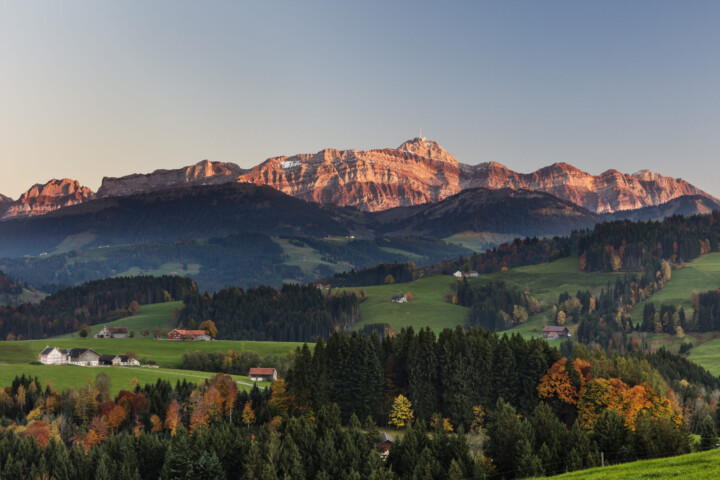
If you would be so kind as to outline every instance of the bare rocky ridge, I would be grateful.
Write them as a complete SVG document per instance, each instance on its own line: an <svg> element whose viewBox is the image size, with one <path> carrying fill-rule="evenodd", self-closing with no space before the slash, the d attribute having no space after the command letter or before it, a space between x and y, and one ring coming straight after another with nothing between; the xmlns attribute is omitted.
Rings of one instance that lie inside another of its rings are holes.
<svg viewBox="0 0 720 480"><path fill-rule="evenodd" d="M226 183L236 180L245 170L232 163L213 162L204 160L197 164L179 169L165 170L156 170L149 174L136 174L120 177L104 177L97 193L98 198L116 197L151 192L176 187L200 185L212 185Z"/></svg>
<svg viewBox="0 0 720 480"><path fill-rule="evenodd" d="M365 211L376 211L402 206L435 203L462 190L459 163L437 143L422 138L403 143L398 149L385 149L365 151L327 149L317 153L271 158L239 177L239 181L267 185L303 200L326 204L355 207Z"/></svg>
<svg viewBox="0 0 720 480"><path fill-rule="evenodd" d="M78 181L65 178L60 180L56 179L51 180L45 184L37 184L21 195L19 199L9 204L2 214L2 219L29 216L41 215L63 207L82 203L95 197L92 189L80 185Z"/></svg>
<svg viewBox="0 0 720 480"><path fill-rule="evenodd" d="M518 173L499 163L491 162L472 165L460 163L436 142L421 137L402 143L398 148L377 149L365 151L325 149L315 154L303 154L271 158L247 171L232 163L202 161L195 165L173 170L157 170L149 174L137 174L116 178L104 178L97 194L71 180L55 180L43 186L35 185L15 203L0 198L0 219L43 214L62 207L95 198L121 197L181 187L241 182L268 186L303 200L328 205L349 206L371 212L400 207L436 203L469 188L501 189L505 188L534 190L548 193L596 213L611 213L661 205L678 197L696 195L718 202L715 198L681 179L670 178L645 170L629 175L613 170L594 176L565 163L557 163L528 174Z"/></svg>
<svg viewBox="0 0 720 480"><path fill-rule="evenodd" d="M574 203L596 213L610 213L659 205L684 195L700 195L715 200L715 198L681 179L670 178L645 170L632 175L624 174L614 170L609 170L596 176L591 175L565 163L557 163L528 174L519 174L498 163L485 163L468 169L469 177L463 187L508 188L522 188L546 192Z"/></svg>
<svg viewBox="0 0 720 480"><path fill-rule="evenodd" d="M482 187L492 189L506 188L535 190L549 193L596 213L608 213L659 205L678 197L688 195L700 195L715 200L715 198L681 179L667 177L645 170L630 176L611 169L595 177L565 163L557 163L528 174L517 173L498 163L493 162L470 165L460 163L435 142L420 137L402 144L399 148L366 151L346 150L324 150L319 153L272 158L241 176L239 180L269 186L301 199L321 203L355 207L365 211L378 211L396 207L438 202L465 189Z"/></svg>

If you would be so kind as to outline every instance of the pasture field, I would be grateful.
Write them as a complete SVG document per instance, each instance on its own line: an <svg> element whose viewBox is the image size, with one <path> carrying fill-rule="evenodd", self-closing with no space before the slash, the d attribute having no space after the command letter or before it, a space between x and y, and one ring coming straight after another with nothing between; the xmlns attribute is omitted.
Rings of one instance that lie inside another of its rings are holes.
<svg viewBox="0 0 720 480"><path fill-rule="evenodd" d="M645 460L612 466L602 467L578 471L553 477L559 480L603 480L608 479L619 480L652 479L661 480L668 479L703 480L717 478L720 474L720 449L660 459Z"/></svg>
<svg viewBox="0 0 720 480"><path fill-rule="evenodd" d="M527 286L531 295L535 297L545 306L550 306L556 302L560 294L567 291L573 296L579 290L589 290L594 293L598 293L601 289L607 286L608 282L614 283L617 277L625 274L618 273L586 273L578 270L579 257L574 256L559 259L552 262L542 264L520 267L514 269L468 279L472 285L484 284L492 280L500 280L524 290Z"/></svg>
<svg viewBox="0 0 720 480"><path fill-rule="evenodd" d="M689 359L694 362L704 367L714 375L720 375L720 339L717 334L716 334L714 339L698 345L696 342L693 342L696 346L691 349L689 353Z"/></svg>
<svg viewBox="0 0 720 480"><path fill-rule="evenodd" d="M349 288L345 290L365 290L368 299L360 305L361 322L357 325L358 329L367 324L386 323L396 328L411 326L416 329L428 326L437 332L445 328L465 324L469 312L468 308L452 304L444 295L453 292L452 287L456 279L449 275L434 275L411 282L367 287ZM501 280L520 289L526 288L546 307L556 302L559 295L566 291L574 295L578 290L590 290L595 293L622 274L612 273L589 274L577 271L579 257L568 257L549 263L518 268L467 279L473 285L481 285L494 280ZM527 323L510 330L507 333L519 333L525 336L537 336L542 329L544 312L529 319ZM389 300L394 296L404 294L411 291L415 297L413 301L403 304L395 304Z"/></svg>
<svg viewBox="0 0 720 480"><path fill-rule="evenodd" d="M335 272L339 272L344 271L351 267L348 265L335 264L327 262L322 259L322 254L313 248L307 245L299 246L292 244L289 239L277 238L271 239L280 246L288 257L284 264L292 266L297 266L307 273L313 273L318 266L323 265L331 269Z"/></svg>
<svg viewBox="0 0 720 480"><path fill-rule="evenodd" d="M90 336L94 335L104 327L128 327L128 332L134 331L136 336L140 336L140 331L144 328L150 330L156 326L161 329L171 330L175 327L173 319L173 312L175 308L182 309L182 301L177 301L145 305L141 306L135 315L123 318L110 322L94 325L90 327ZM58 338L79 338L77 332L73 333L57 337Z"/></svg>
<svg viewBox="0 0 720 480"><path fill-rule="evenodd" d="M683 268L673 270L671 280L666 283L665 287L647 300L655 304L657 309L663 303L683 306L687 316L691 316L694 312L690 305L690 296L694 289L700 292L720 288L720 253L711 253L702 256L692 262L685 264ZM635 307L631 313L634 322L642 322L642 314L644 306L644 301Z"/></svg>
<svg viewBox="0 0 720 480"><path fill-rule="evenodd" d="M90 338L82 339L78 337L67 339L52 339L4 342L0 347L0 363L26 364L38 360L38 355L46 346L57 347L62 349L75 348L91 348L99 354L123 354L128 351L134 352L142 363L149 361L155 361L161 368L180 368L182 354L186 352L202 351L209 352L225 352L230 349L236 352L252 351L261 356L274 355L283 355L295 350L296 346L302 346L302 343L286 342L233 341L229 340L187 342L179 341L156 340L149 338L115 339L96 339Z"/></svg>
<svg viewBox="0 0 720 480"><path fill-rule="evenodd" d="M470 283L474 285L484 284L492 280L501 281L514 286L523 290L527 289L531 295L538 299L545 309L551 307L557 300L560 294L567 292L572 296L576 294L578 290L588 290L597 295L601 289L607 287L608 283L614 283L617 277L623 275L619 273L586 273L578 270L579 257L574 256L559 259L548 263L526 266L469 279ZM508 334L517 333L526 338L540 336L547 317L547 312L542 312L529 318L527 322L508 330ZM574 325L568 325L569 329L573 330ZM549 341L558 342L563 340Z"/></svg>
<svg viewBox="0 0 720 480"><path fill-rule="evenodd" d="M451 328L465 323L469 310L468 308L452 304L445 298L445 294L451 291L455 278L451 276L434 275L411 282L358 288L349 288L345 290L364 290L368 299L360 304L360 312L361 320L355 328L360 328L364 325L376 323L386 323L397 329L411 325L416 331L427 326L437 333L447 327ZM401 304L390 302L393 296L405 294L410 291L416 298L408 303Z"/></svg>
<svg viewBox="0 0 720 480"><path fill-rule="evenodd" d="M522 238L526 235L514 234L507 234L487 232L472 232L468 231L452 235L452 236L442 239L447 242L456 244L472 250L477 253L481 253L488 249L501 244L511 242L516 238Z"/></svg>
<svg viewBox="0 0 720 480"><path fill-rule="evenodd" d="M173 385L178 381L186 380L187 382L196 384L212 377L214 373L183 370L172 370L136 367L83 367L71 365L30 365L0 364L0 389L10 385L15 377L22 374L28 376L37 377L43 387L50 382L55 390L65 390L71 387L77 389L93 381L100 372L106 373L111 380L110 394L115 395L121 390L130 390L134 388L131 383L132 379L137 379L140 385L154 383L159 379L167 380ZM238 390L249 390L253 384L247 376L231 375L238 383ZM257 382L258 386L262 388L269 386L270 382Z"/></svg>
<svg viewBox="0 0 720 480"><path fill-rule="evenodd" d="M148 275L155 276L172 275L189 276L198 274L202 265L194 263L190 264L185 264L174 262L161 264L157 269L144 269L134 266L123 272L117 274L116 277L125 276L133 276Z"/></svg>

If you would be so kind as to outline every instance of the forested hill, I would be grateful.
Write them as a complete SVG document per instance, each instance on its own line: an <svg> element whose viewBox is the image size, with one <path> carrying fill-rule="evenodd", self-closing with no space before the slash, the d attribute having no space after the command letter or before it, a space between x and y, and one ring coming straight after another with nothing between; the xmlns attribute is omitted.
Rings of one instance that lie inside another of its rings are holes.
<svg viewBox="0 0 720 480"><path fill-rule="evenodd" d="M346 235L349 230L345 225L339 210L324 209L318 205L293 198L269 187L232 183L223 185L183 188L133 196L95 200L65 208L41 216L0 222L0 257L21 257L26 254L37 255L43 252L51 252L70 236L82 234L93 238L91 245L139 243L144 241L177 240L184 238L205 238L228 235L240 232L258 232L273 235L314 235L320 237L328 235Z"/></svg>
<svg viewBox="0 0 720 480"><path fill-rule="evenodd" d="M679 264L693 260L703 254L720 250L720 210L706 215L673 216L660 221L636 221L622 220L600 223L591 230L573 232L569 235L544 238L519 238L481 253L460 257L430 266L419 268L411 264L382 264L365 269L339 273L325 280L334 286L356 286L381 284L388 275L393 275L395 282L408 282L427 274L451 274L458 270L467 271L473 270L481 274L490 273L522 266L544 263L571 255L581 255L580 269L586 271L657 271L662 260L672 263Z"/></svg>
<svg viewBox="0 0 720 480"><path fill-rule="evenodd" d="M285 284L279 289L268 287L251 288L245 291L239 288L223 289L212 295L193 293L186 295L184 299L184 306L180 313L179 322L185 326L200 323L205 320L212 319L218 329L218 338L240 340L309 341L322 337L326 338L334 331L341 329L350 329L359 318L360 293L331 292L326 294L313 285L302 286L291 284Z"/></svg>
<svg viewBox="0 0 720 480"><path fill-rule="evenodd" d="M679 264L693 260L703 254L717 251L720 247L720 212L715 211L711 214L686 217L680 216L669 217L661 222L652 221L644 222L621 221L599 224L589 234L578 236L578 249L581 254L581 269L589 271L605 271L640 270L649 262L659 263L662 259Z"/></svg>
<svg viewBox="0 0 720 480"><path fill-rule="evenodd" d="M135 306L153 303L180 300L187 294L197 291L195 283L187 278L175 276L154 277L150 276L112 278L90 282L83 285L62 290L46 298L38 304L27 303L16 306L8 306L0 307L0 339L33 339L54 336L76 331L85 326L107 322L123 316L130 315Z"/></svg>

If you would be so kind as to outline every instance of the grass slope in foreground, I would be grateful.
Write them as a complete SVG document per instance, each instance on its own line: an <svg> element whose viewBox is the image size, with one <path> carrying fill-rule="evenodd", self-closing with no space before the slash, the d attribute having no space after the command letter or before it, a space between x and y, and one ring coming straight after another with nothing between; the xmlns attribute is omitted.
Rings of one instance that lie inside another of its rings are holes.
<svg viewBox="0 0 720 480"><path fill-rule="evenodd" d="M77 389L93 381L100 372L106 373L111 380L110 394L115 395L121 390L133 390L131 382L135 377L141 385L154 383L159 379L167 380L173 385L178 381L186 380L187 382L196 384L212 377L214 373L184 370L176 370L154 369L138 367L84 367L69 365L32 365L0 364L0 387L10 386L15 377L23 374L27 376L37 377L42 385L47 385L50 381L55 390L64 390L71 387ZM237 383L238 390L249 390L253 384L247 376L231 375ZM269 386L270 382L256 382L260 388Z"/></svg>
<svg viewBox="0 0 720 480"><path fill-rule="evenodd" d="M709 451L659 459L638 461L614 466L596 468L569 473L551 478L566 480L599 480L612 479L616 480L643 479L667 479L702 480L720 477L720 450Z"/></svg>

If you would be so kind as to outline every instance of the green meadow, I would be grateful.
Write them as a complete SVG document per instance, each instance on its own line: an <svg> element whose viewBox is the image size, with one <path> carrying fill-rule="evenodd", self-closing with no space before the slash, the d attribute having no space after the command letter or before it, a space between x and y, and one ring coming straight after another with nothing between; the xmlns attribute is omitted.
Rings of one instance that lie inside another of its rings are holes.
<svg viewBox="0 0 720 480"><path fill-rule="evenodd" d="M173 385L178 381L184 380L190 383L200 383L212 377L213 373L184 370L173 370L138 367L85 367L69 365L32 365L0 364L0 387L9 386L17 375L23 374L38 378L42 386L50 384L55 390L64 390L72 387L77 389L93 381L100 372L107 374L111 381L111 394L116 394L121 390L132 390L134 378L142 385L155 382L159 379L167 380ZM232 378L238 382L238 389L250 390L253 384L247 376L232 375ZM257 382L259 387L269 387L269 382Z"/></svg>
<svg viewBox="0 0 720 480"><path fill-rule="evenodd" d="M646 301L654 303L657 307L664 303L678 306L682 305L687 315L692 315L693 311L690 305L690 296L693 291L703 292L708 290L720 288L720 253L711 253L703 256L679 268L672 271L672 278L662 289ZM641 322L644 302L640 302L631 314L634 322Z"/></svg>
<svg viewBox="0 0 720 480"><path fill-rule="evenodd" d="M397 329L410 326L417 330L426 326L438 332L445 328L465 324L469 309L465 307L454 305L445 298L446 293L452 292L452 286L456 279L451 276L434 275L411 282L359 288L365 291L367 298L360 306L361 321L356 325L359 329L364 325L378 323L386 323ZM391 302L391 297L406 294L411 292L415 298L411 302L400 304ZM352 288L346 290L358 290Z"/></svg>
<svg viewBox="0 0 720 480"><path fill-rule="evenodd" d="M668 479L703 480L716 478L720 477L720 450L709 451L665 458L639 461L623 464L578 471L550 478L555 478L559 480L604 480L608 479L619 480L654 479L659 480Z"/></svg>
<svg viewBox="0 0 720 480"><path fill-rule="evenodd" d="M445 297L448 293L452 294L455 277L448 275L434 275L411 282L358 288L365 291L368 299L360 305L361 322L357 326L376 323L386 323L396 328L411 326L416 329L428 326L436 332L448 327L462 325L466 322L469 309L465 307L454 305ZM573 294L580 290L590 290L596 293L621 274L611 273L590 274L578 271L578 257L569 257L549 263L518 268L467 279L472 285L479 285L495 280L500 280L522 289L526 289L546 307L551 306L562 292L568 291ZM543 325L542 313L531 318L527 323L512 330L525 336L537 336ZM396 304L389 301L393 296L402 295L410 291L416 299L406 304Z"/></svg>
<svg viewBox="0 0 720 480"><path fill-rule="evenodd" d="M181 301L142 306L136 315L91 327L92 335L105 326L123 326L136 332L136 338L120 339L95 339L91 336L83 339L77 333L49 339L11 342L2 342L0 349L0 386L8 385L16 375L24 374L38 377L43 385L50 380L56 389L82 386L102 371L109 375L112 381L113 392L130 388L130 381L135 378L142 384L155 382L159 377L173 382L184 379L190 382L197 383L211 377L212 373L179 370L183 353L196 351L215 352L245 352L252 351L261 356L278 356L287 354L303 344L298 343L219 340L215 341L183 342L163 340L140 336L141 329L157 326L168 330L173 328L172 311L182 307ZM143 364L153 361L161 368L127 367L100 367L94 368L66 365L58 366L29 364L38 361L38 355L47 346L62 348L90 348L100 354L123 354L129 351L134 352ZM247 377L233 376L236 380L246 384L237 387L250 388L251 383Z"/></svg>
<svg viewBox="0 0 720 480"><path fill-rule="evenodd" d="M57 347L62 349L75 348L91 348L99 354L123 354L128 351L134 352L143 364L154 360L161 368L180 368L182 353L195 351L216 352L225 352L230 349L236 352L252 351L261 356L274 355L283 355L295 350L296 346L302 346L302 343L284 342L233 341L229 340L186 342L180 341L157 340L150 338L115 339L98 339L90 338L82 339L78 337L72 338L3 342L0 348L0 363L26 364L38 360L38 355L46 346Z"/></svg>
<svg viewBox="0 0 720 480"><path fill-rule="evenodd" d="M720 338L718 338L717 332L714 332L714 339L698 345L692 348L689 353L689 359L705 368L714 375L720 375Z"/></svg>
<svg viewBox="0 0 720 480"><path fill-rule="evenodd" d="M173 312L176 308L181 309L183 305L181 301L142 305L139 310L135 315L102 324L94 325L90 327L90 334L93 335L100 331L103 327L128 327L128 332L134 331L136 336L140 336L140 333L143 328L150 330L156 326L161 329L171 330L175 327L173 317ZM60 336L56 338L79 338L77 333Z"/></svg>

